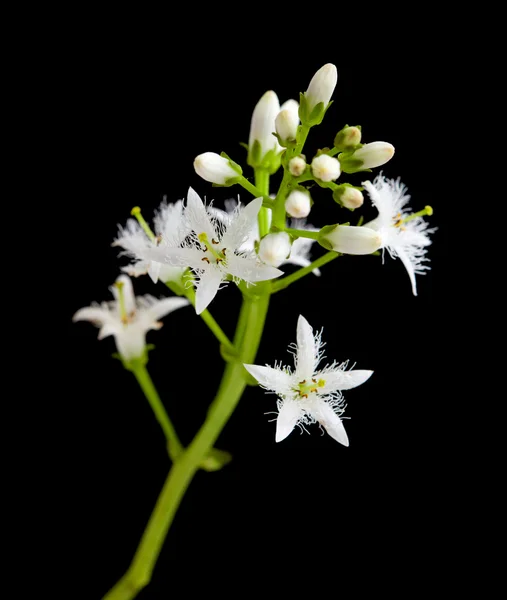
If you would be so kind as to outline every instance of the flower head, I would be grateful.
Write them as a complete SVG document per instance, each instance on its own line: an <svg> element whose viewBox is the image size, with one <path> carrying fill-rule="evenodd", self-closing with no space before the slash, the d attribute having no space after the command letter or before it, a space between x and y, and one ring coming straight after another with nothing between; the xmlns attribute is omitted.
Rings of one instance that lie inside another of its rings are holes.
<svg viewBox="0 0 507 600"><path fill-rule="evenodd" d="M150 295L135 297L130 277L121 274L110 289L115 299L109 302L95 303L76 312L73 317L73 321L87 320L100 327L99 340L113 334L118 351L125 360L142 357L146 345L145 338L147 331L159 329L163 326L159 319L173 311L189 304L188 300L181 298L169 298L157 299Z"/></svg>
<svg viewBox="0 0 507 600"><path fill-rule="evenodd" d="M237 208L227 224L213 216L206 208L198 194L189 187L184 215L185 222L189 234L179 246L169 246L146 249L143 253L146 259L154 260L171 266L188 267L192 269L196 277L196 311L199 315L214 298L222 282L229 278L254 283L275 278L282 275L282 271L261 263L254 252L245 249L244 245L257 222L257 217L262 205L262 198L257 198L245 206Z"/></svg>
<svg viewBox="0 0 507 600"><path fill-rule="evenodd" d="M179 281L185 271L185 267L174 267L143 258L143 251L148 248L153 248L171 246L178 246L184 239L188 233L188 228L183 219L183 204L181 200L174 203L168 203L164 200L156 212L154 218L154 234L150 229L148 225L141 216L138 208L133 209L133 213L138 220L129 219L124 228L119 226L118 236L112 245L124 248L123 254L127 255L134 259L132 263L120 269L131 276L136 277L147 273L155 284L159 279L165 283L169 281Z"/></svg>
<svg viewBox="0 0 507 600"><path fill-rule="evenodd" d="M293 352L295 359L295 370L279 365L273 367L244 364L245 368L265 389L275 392L279 398L277 402L278 412L276 434L276 442L280 442L290 434L296 425L303 426L318 422L323 426L331 437L346 446L350 445L341 419L345 406L341 391L356 387L368 380L373 371L365 370L346 370L349 361L339 364L335 362L322 369L317 369L323 357L321 333L314 334L312 328L304 317L300 315L297 326L297 343L289 347Z"/></svg>
<svg viewBox="0 0 507 600"><path fill-rule="evenodd" d="M366 223L363 227L376 230L380 237L382 250L387 249L392 258L399 258L407 270L412 286L413 295L417 295L416 281L415 274L424 274L426 270L430 269L429 265L425 264L428 260L426 257L427 247L432 243L429 234L433 233L436 229L428 229L428 223L421 217L425 214L431 214L431 208L427 207L419 213L411 214L407 211L407 205L410 199L405 185L398 179L390 180L379 174L372 183L368 181L363 184L379 214L373 221Z"/></svg>
<svg viewBox="0 0 507 600"><path fill-rule="evenodd" d="M197 156L194 160L194 168L197 174L205 180L215 184L225 186L229 185L241 175L241 169L238 164L233 164L230 159L213 152L206 152Z"/></svg>

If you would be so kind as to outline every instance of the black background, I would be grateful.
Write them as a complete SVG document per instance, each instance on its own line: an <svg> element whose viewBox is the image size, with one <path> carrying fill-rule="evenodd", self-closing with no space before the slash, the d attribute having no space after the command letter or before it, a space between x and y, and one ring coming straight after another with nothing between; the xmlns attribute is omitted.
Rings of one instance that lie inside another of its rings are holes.
<svg viewBox="0 0 507 600"><path fill-rule="evenodd" d="M385 140L394 144L397 154L383 169L389 178L400 175L409 188L414 211L430 203L435 212L432 222L438 229L429 253L433 270L418 279L419 296L413 298L407 274L399 261L369 257L342 257L324 268L321 279L309 276L273 297L257 362L292 361L286 346L295 339L297 316L302 313L314 328L323 328L328 360L349 360L376 372L367 384L346 393L350 448L342 447L313 425L310 436L296 432L277 445L270 414L276 401L256 388L249 388L216 445L233 453L234 461L220 472L197 474L182 503L157 564L151 585L138 596L143 600L165 597L175 590L213 593L237 589L237 581L254 593L263 592L267 575L282 589L308 577L317 590L338 578L360 592L373 579L377 585L404 592L400 572L422 586L446 567L445 551L455 541L454 489L458 475L452 414L456 403L447 380L437 380L445 360L454 352L450 292L455 284L448 260L451 203L443 171L431 164L432 151L443 135L441 124L453 120L449 97L454 72L437 52L421 54L409 48L383 54L381 44L370 44L361 56L316 46L294 58L271 56L269 47L234 34L225 41L192 37L186 47L171 41L147 45L124 33L110 42L94 43L73 54L71 73L66 62L54 67L64 83L61 93L63 166L61 216L73 241L72 267L64 281L64 301L57 312L65 349L60 358L61 395L64 418L56 466L63 474L64 490L56 504L59 521L67 527L66 551L58 560L84 597L100 598L127 569L169 468L163 436L131 374L112 358L113 340L98 342L92 325L71 323L72 313L94 300L106 300L121 263L110 246L118 223L124 223L133 205L140 205L147 219L166 195L170 201L184 198L189 185L220 207L226 198L249 195L239 188L216 189L193 172L193 158L204 151L224 151L244 166L246 155L239 142L248 140L251 111L267 89L274 89L282 102L305 90L314 72L327 61L337 64L339 76L333 104L322 125L312 130L305 151L310 158L317 148L332 144L335 133L346 123L363 125L363 141ZM183 442L188 443L201 425L224 368L214 338L188 308L167 317L162 331L147 336L157 347L150 355L149 369ZM231 336L241 296L233 284L219 294L209 309ZM319 226L349 219L350 213L337 207L326 190L314 189L315 205L308 221ZM168 294L144 277L134 282L138 293ZM366 201L362 214L368 219L376 214ZM356 578L359 565L369 577ZM346 179L359 184L361 175Z"/></svg>

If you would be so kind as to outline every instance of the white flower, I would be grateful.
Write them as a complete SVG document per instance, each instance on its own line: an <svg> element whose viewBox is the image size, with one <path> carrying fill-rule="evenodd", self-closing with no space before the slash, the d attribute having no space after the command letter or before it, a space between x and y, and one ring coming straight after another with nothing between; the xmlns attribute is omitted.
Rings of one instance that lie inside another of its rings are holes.
<svg viewBox="0 0 507 600"><path fill-rule="evenodd" d="M278 98L274 91L267 91L258 102L254 109L251 120L251 124L249 138L249 152L252 153L254 145L257 142L260 146L260 155L257 157L260 164L268 151L275 149L281 151L282 149L273 133L275 132L275 120L280 110L280 106Z"/></svg>
<svg viewBox="0 0 507 600"><path fill-rule="evenodd" d="M334 181L340 176L341 172L340 164L337 159L326 154L321 154L313 159L311 165L312 172L314 176L322 181L327 182Z"/></svg>
<svg viewBox="0 0 507 600"><path fill-rule="evenodd" d="M428 223L420 216L406 220L411 215L406 209L411 196L406 193L407 187L398 179L390 180L379 174L372 183L368 181L363 184L379 214L373 221L367 223L362 227L375 230L381 238L381 249L387 249L392 258L400 258L407 271L411 282L413 294L417 296L416 280L415 275L424 273L431 268L425 264L428 260L426 256L427 248L431 243L429 236L436 229L428 229Z"/></svg>
<svg viewBox="0 0 507 600"><path fill-rule="evenodd" d="M311 264L310 254L312 246L316 240L307 238L298 238L292 244L290 254L279 266L286 264L290 264L305 267ZM226 211L212 207L210 211L218 220L226 225L230 222L232 213L239 204L234 201L225 201ZM245 252L255 252L255 246L261 240L257 222L248 237L238 250ZM319 230L310 225L306 225L305 219L292 219L289 224L290 228L300 229L304 229L315 232ZM318 277L321 274L320 269L315 269L311 272ZM271 217L271 212L269 212L269 220ZM270 219L268 225L270 226Z"/></svg>
<svg viewBox="0 0 507 600"><path fill-rule="evenodd" d="M173 311L189 304L187 299L174 297L161 299L148 295L135 298L130 277L124 275L117 277L116 284L110 288L115 300L110 302L94 303L90 306L78 310L73 317L73 321L88 320L100 328L98 339L102 339L110 335L114 336L118 351L125 360L129 360L141 357L145 350L145 335L151 329L158 330L163 324L158 320Z"/></svg>
<svg viewBox="0 0 507 600"><path fill-rule="evenodd" d="M231 166L230 160L212 152L207 152L197 156L194 160L194 168L197 174L206 181L220 185L225 185L228 180L238 177L241 174Z"/></svg>
<svg viewBox="0 0 507 600"><path fill-rule="evenodd" d="M349 445L348 438L340 418L344 411L345 405L341 391L356 387L367 381L372 374L370 370L346 370L349 361L339 364L335 362L318 371L319 362L323 359L321 333L313 334L312 328L304 317L300 315L297 326L297 344L289 346L295 357L295 370L279 365L273 367L244 364L247 371L266 389L274 392L279 396L276 435L276 442L280 442L290 434L296 425L302 426L317 422L323 426L331 437L345 446Z"/></svg>
<svg viewBox="0 0 507 600"><path fill-rule="evenodd" d="M362 164L361 163L360 169L372 169L383 165L389 161L394 156L395 150L394 146L390 143L378 141L366 144L362 147L354 152L352 156L352 160L360 160Z"/></svg>
<svg viewBox="0 0 507 600"><path fill-rule="evenodd" d="M381 247L381 238L376 231L362 227L352 226L345 226L336 225L332 230L322 235L319 240L324 247L344 254L359 255L371 254Z"/></svg>
<svg viewBox="0 0 507 600"><path fill-rule="evenodd" d="M156 211L154 218L154 235L146 226L144 230L140 223L132 218L128 220L125 228L119 226L118 236L112 245L124 248L125 252L120 253L134 258L135 262L127 266L122 267L121 270L131 276L139 276L147 273L155 284L159 279L165 283L169 281L180 281L185 269L184 267L174 267L142 258L143 251L148 248L172 246L179 246L189 232L183 219L183 204L181 200L169 205L165 200Z"/></svg>
<svg viewBox="0 0 507 600"><path fill-rule="evenodd" d="M290 192L285 202L285 211L291 216L295 218L304 218L309 215L311 208L311 200L309 192L296 189Z"/></svg>
<svg viewBox="0 0 507 600"><path fill-rule="evenodd" d="M320 68L314 75L305 94L308 106L308 113L310 114L314 107L318 104L322 102L325 109L330 101L330 100L336 86L338 76L336 66L330 63Z"/></svg>
<svg viewBox="0 0 507 600"><path fill-rule="evenodd" d="M263 237L259 245L259 258L266 264L276 267L280 266L287 258L290 254L291 248L291 242L289 234L285 232L279 232L275 233L270 233Z"/></svg>
<svg viewBox="0 0 507 600"><path fill-rule="evenodd" d="M298 124L299 126L299 117L298 113L299 105L297 101L292 99L285 102L282 106L275 120L276 131L283 141L292 141L296 139Z"/></svg>
<svg viewBox="0 0 507 600"><path fill-rule="evenodd" d="M244 207L238 207L227 225L219 220L207 211L200 197L193 189L189 188L184 216L190 233L180 247L166 247L147 249L143 253L147 259L158 261L172 266L189 267L194 271L196 278L196 311L199 315L214 298L222 282L231 277L235 280L243 280L250 284L275 278L283 274L280 270L263 264L258 260L255 254L244 250L243 245L257 222L257 216L262 206L263 198L257 198Z"/></svg>
<svg viewBox="0 0 507 600"><path fill-rule="evenodd" d="M306 168L306 162L304 158L300 156L298 156L291 159L288 164L289 170L292 175L296 177L302 175Z"/></svg>

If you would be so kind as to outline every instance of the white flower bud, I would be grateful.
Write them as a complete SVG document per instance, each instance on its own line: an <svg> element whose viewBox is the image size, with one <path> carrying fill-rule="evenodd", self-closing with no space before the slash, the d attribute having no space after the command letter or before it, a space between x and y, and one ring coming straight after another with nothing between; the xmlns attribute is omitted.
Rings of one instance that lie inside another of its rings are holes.
<svg viewBox="0 0 507 600"><path fill-rule="evenodd" d="M308 105L308 112L310 113L316 105L322 102L324 104L324 108L328 105L337 83L337 78L338 76L336 66L330 63L328 63L318 70L313 77L309 85L305 95Z"/></svg>
<svg viewBox="0 0 507 600"><path fill-rule="evenodd" d="M221 185L225 185L227 180L237 177L241 174L232 168L229 160L213 152L206 152L196 157L194 161L194 168L197 174L207 181L213 183Z"/></svg>
<svg viewBox="0 0 507 600"><path fill-rule="evenodd" d="M290 254L291 248L290 236L285 232L281 232L277 233L271 233L267 235L260 241L258 253L261 260L268 265L276 267L282 264L289 254Z"/></svg>
<svg viewBox="0 0 507 600"><path fill-rule="evenodd" d="M329 232L321 236L319 240L323 246L329 249L346 254L352 254L357 255L370 254L381 248L382 240L378 232L372 229L366 227L348 226L343 226L337 225Z"/></svg>
<svg viewBox="0 0 507 600"><path fill-rule="evenodd" d="M315 177L325 182L335 181L340 176L341 170L339 161L337 159L326 154L322 154L314 158L311 164L312 172Z"/></svg>
<svg viewBox="0 0 507 600"><path fill-rule="evenodd" d="M255 141L260 145L260 155L255 157L254 162L261 162L267 152L275 148L281 148L276 138L273 134L275 131L275 119L280 111L280 107L278 97L274 91L267 91L260 99L255 107L252 115L249 139L249 156L253 151Z"/></svg>
<svg viewBox="0 0 507 600"><path fill-rule="evenodd" d="M296 139L298 124L299 126L299 118L298 114L299 104L294 100L287 100L282 106L280 111L275 120L276 131L283 142L293 141Z"/></svg>
<svg viewBox="0 0 507 600"><path fill-rule="evenodd" d="M285 210L292 218L305 218L309 215L311 208L311 201L310 194L301 190L293 190L288 196L285 202Z"/></svg>
<svg viewBox="0 0 507 600"><path fill-rule="evenodd" d="M303 174L306 168L306 163L305 159L300 156L298 156L291 159L288 164L289 171L293 176L297 177Z"/></svg>
<svg viewBox="0 0 507 600"><path fill-rule="evenodd" d="M351 187L345 187L339 195L339 200L342 205L346 208L352 209L356 209L363 205L364 197L361 191L355 188ZM335 197L334 193L332 197Z"/></svg>
<svg viewBox="0 0 507 600"><path fill-rule="evenodd" d="M395 148L392 144L378 141L366 144L352 154L352 159L358 159L362 161L361 169L369 169L381 166L388 162L393 156L395 152Z"/></svg>

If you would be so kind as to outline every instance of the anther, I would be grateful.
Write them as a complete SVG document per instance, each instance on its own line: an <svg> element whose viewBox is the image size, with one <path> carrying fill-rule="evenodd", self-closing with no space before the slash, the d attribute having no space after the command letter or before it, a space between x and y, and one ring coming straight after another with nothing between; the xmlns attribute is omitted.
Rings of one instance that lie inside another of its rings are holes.
<svg viewBox="0 0 507 600"><path fill-rule="evenodd" d="M299 385L304 385L306 383L306 379L300 382L299 381Z"/></svg>
<svg viewBox="0 0 507 600"><path fill-rule="evenodd" d="M213 238L212 239L212 244L213 244L217 245L219 242Z"/></svg>
<svg viewBox="0 0 507 600"><path fill-rule="evenodd" d="M204 257L200 260L207 262L209 265L210 263L210 262L208 258L206 257Z"/></svg>

